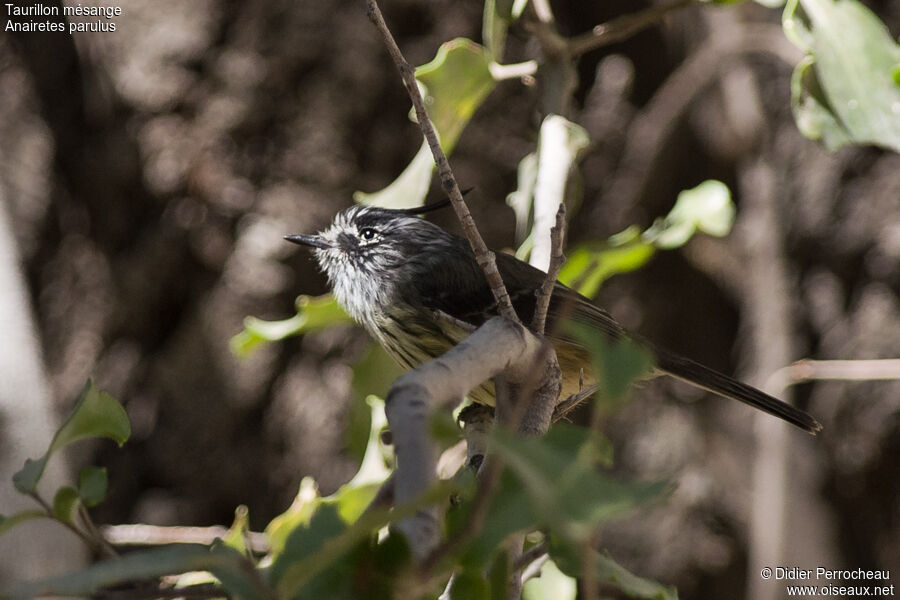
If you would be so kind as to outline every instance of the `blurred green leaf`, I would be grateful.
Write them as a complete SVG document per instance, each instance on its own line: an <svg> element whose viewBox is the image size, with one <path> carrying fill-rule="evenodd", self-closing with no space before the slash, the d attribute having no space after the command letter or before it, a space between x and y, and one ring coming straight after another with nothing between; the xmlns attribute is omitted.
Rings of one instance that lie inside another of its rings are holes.
<svg viewBox="0 0 900 600"><path fill-rule="evenodd" d="M491 558L505 539L510 535L517 532L534 530L540 525L540 520L533 509L527 493L520 480L510 470L504 470L491 500L481 533L471 539L460 558L460 564L470 568L482 568ZM452 538L469 520L474 503L474 494L465 496L462 502L448 511L446 521L448 537Z"/></svg>
<svg viewBox="0 0 900 600"><path fill-rule="evenodd" d="M631 227L612 237L606 242L582 244L569 253L559 275L559 280L587 297L595 296L604 282L614 275L634 271L648 262L655 252L655 248L651 243L644 241L638 228Z"/></svg>
<svg viewBox="0 0 900 600"><path fill-rule="evenodd" d="M491 596L491 600L507 600L510 575L510 562L508 552L501 548L495 553L488 569L488 579L490 584Z"/></svg>
<svg viewBox="0 0 900 600"><path fill-rule="evenodd" d="M296 530L310 526L310 521L314 514L324 505L332 507L344 523L353 523L358 519L374 498L381 485L391 473L385 463L380 434L386 424L383 400L371 395L367 400L371 413L371 427L365 454L358 471L350 481L342 486L332 495L325 497L319 496L316 484L312 478L306 477L301 481L300 490L288 510L271 521L265 529L272 549L272 556L278 558L285 550L285 545L288 539Z"/></svg>
<svg viewBox="0 0 900 600"><path fill-rule="evenodd" d="M673 249L683 245L698 231L718 237L726 236L730 231L735 218L735 210L729 190L722 182L714 180L706 180L694 188L680 192L673 208L665 218L658 221L642 235L644 240L652 243L659 249Z"/></svg>
<svg viewBox="0 0 900 600"><path fill-rule="evenodd" d="M66 486L57 490L52 505L52 513L53 517L66 523L72 523L79 501L78 491L74 488L70 486Z"/></svg>
<svg viewBox="0 0 900 600"><path fill-rule="evenodd" d="M284 597L298 598L351 597L352 575L348 565L341 561L345 552L340 552L326 563L305 572L292 568L306 559L313 558L320 553L324 546L336 539L347 530L347 523L339 516L336 505L323 504L314 513L306 526L297 527L289 535L283 552L274 560L270 574L270 581L282 591L291 590L280 595ZM353 544L343 550L348 553L352 548Z"/></svg>
<svg viewBox="0 0 900 600"><path fill-rule="evenodd" d="M673 587L666 587L651 580L639 577L634 575L616 563L613 559L606 554L602 554L590 549L590 564L597 581L614 586L631 598L647 600L678 600L677 590ZM549 552L559 569L565 574L576 578L584 576L584 561L581 554L584 550L557 538L551 538Z"/></svg>
<svg viewBox="0 0 900 600"><path fill-rule="evenodd" d="M78 494L83 504L87 507L92 507L102 502L106 495L108 487L108 476L105 468L94 466L86 466L79 471L78 486Z"/></svg>
<svg viewBox="0 0 900 600"><path fill-rule="evenodd" d="M503 58L508 27L514 19L512 12L513 6L513 0L486 0L484 4L482 35L489 59L496 62L501 62Z"/></svg>
<svg viewBox="0 0 900 600"><path fill-rule="evenodd" d="M441 45L434 59L416 69L416 76L422 88L428 114L434 125L444 152L450 156L459 136L476 110L496 85L489 69L490 60L484 48L465 38L457 38ZM394 182L382 190L371 194L358 191L352 196L357 203L393 208L419 207L425 199L431 179L434 163L429 147L424 142L412 162Z"/></svg>
<svg viewBox="0 0 900 600"><path fill-rule="evenodd" d="M832 151L848 143L873 144L900 151L900 89L893 79L900 60L900 48L878 17L857 0L789 0L784 10L782 24L787 37L809 56L796 67L792 82L792 102L796 121L801 132L808 137L821 141Z"/></svg>
<svg viewBox="0 0 900 600"><path fill-rule="evenodd" d="M349 454L361 461L364 455L371 436L370 428L373 411L369 396L374 394L377 398L385 396L394 380L403 373L402 369L384 350L379 344L373 342L364 357L353 366L352 394L346 436L346 443Z"/></svg>
<svg viewBox="0 0 900 600"><path fill-rule="evenodd" d="M26 494L34 492L45 468L47 462L56 451L72 443L88 438L110 438L121 446L131 434L130 424L125 410L113 397L97 388L89 379L77 400L71 415L56 432L45 455L37 460L27 459L24 468L13 475L13 481L17 490Z"/></svg>
<svg viewBox="0 0 900 600"><path fill-rule="evenodd" d="M653 355L649 351L630 339L624 338L615 342L604 336L597 335L595 329L571 321L566 327L589 351L599 388L600 396L612 402L616 402L625 397L632 383L652 372L654 365Z"/></svg>
<svg viewBox="0 0 900 600"><path fill-rule="evenodd" d="M370 430L363 459L357 472L354 476L346 485L351 487L375 483L379 484L389 477L390 471L385 462L385 449L381 440L381 435L388 425L384 409L384 401L377 396L371 395L366 398L366 402L370 410Z"/></svg>
<svg viewBox="0 0 900 600"><path fill-rule="evenodd" d="M276 557L284 551L286 541L291 532L297 528L308 524L313 514L321 501L314 478L304 477L301 481L298 492L289 508L283 513L272 520L265 529L265 533L269 541L272 556Z"/></svg>
<svg viewBox="0 0 900 600"><path fill-rule="evenodd" d="M541 567L540 576L526 582L523 588L522 600L575 600L577 596L577 580L561 572L552 560L547 560Z"/></svg>
<svg viewBox="0 0 900 600"><path fill-rule="evenodd" d="M596 469L606 444L598 441L596 435L587 429L557 424L542 439L522 439L499 428L492 433L490 448L503 458L504 462L525 488L534 515L539 521L568 540L578 542L589 540L598 525L647 500L658 496L664 488L659 484L630 484L615 481Z"/></svg>
<svg viewBox="0 0 900 600"><path fill-rule="evenodd" d="M295 302L296 314L291 318L279 321L267 321L250 316L244 319L244 330L232 337L229 343L230 351L237 356L245 356L262 344L313 331L325 329L339 324L352 323L352 319L345 313L330 294L313 297L305 295L298 296Z"/></svg>
<svg viewBox="0 0 900 600"><path fill-rule="evenodd" d="M735 209L729 189L720 181L708 180L691 189L680 192L675 204L666 217L656 220L652 226L642 233L635 225L611 237L606 242L593 242L581 245L569 252L567 261L561 268L559 280L587 297L595 296L601 285L610 277L617 274L633 271L647 263L657 249L673 249L685 244L697 231L719 237L725 236L730 232L735 216Z"/></svg>
<svg viewBox="0 0 900 600"><path fill-rule="evenodd" d="M55 596L89 597L105 588L123 583L192 571L211 571L223 584L225 588L244 600L259 600L272 597L259 580L254 569L237 553L227 548L211 549L205 546L188 544L174 544L166 547L132 553L113 559L97 563L73 573L28 582L0 585L0 597L13 599Z"/></svg>
<svg viewBox="0 0 900 600"><path fill-rule="evenodd" d="M0 515L0 537L2 535L17 525L30 520L41 518L47 518L47 514L44 511L35 509L21 511L8 516Z"/></svg>
<svg viewBox="0 0 900 600"><path fill-rule="evenodd" d="M480 571L472 569L466 569L454 574L453 581L450 591L450 600L489 600L491 592L490 587L485 577Z"/></svg>

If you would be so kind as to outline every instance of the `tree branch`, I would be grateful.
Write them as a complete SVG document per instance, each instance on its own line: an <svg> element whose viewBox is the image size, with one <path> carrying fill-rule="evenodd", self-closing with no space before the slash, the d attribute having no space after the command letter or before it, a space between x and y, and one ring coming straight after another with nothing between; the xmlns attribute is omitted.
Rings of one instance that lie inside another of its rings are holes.
<svg viewBox="0 0 900 600"><path fill-rule="evenodd" d="M99 528L103 536L109 543L119 546L152 546L176 543L190 543L208 545L218 538L224 538L228 532L227 528L220 526L202 527L158 526L142 524L129 524L125 525L104 525ZM248 546L250 550L257 554L263 554L269 551L269 545L265 534L256 532L249 532L247 536Z"/></svg>
<svg viewBox="0 0 900 600"><path fill-rule="evenodd" d="M558 365L554 370L555 354L547 349L546 342L532 334L520 324L503 318L495 318L488 321L462 342L442 356L427 362L397 379L386 397L386 413L394 438L397 466L395 473L395 500L399 505L417 498L435 479L436 450L428 434L428 420L433 409L455 402L484 381L500 374L513 385L525 385L536 371L544 374L544 378L559 378ZM436 516L424 511L397 524L397 529L406 535L415 556L422 560L438 546L438 530ZM554 387L540 383L533 396L552 395L554 404L559 392L558 385Z"/></svg>
<svg viewBox="0 0 900 600"><path fill-rule="evenodd" d="M632 14L623 15L608 22L595 26L591 32L571 38L569 42L569 50L573 56L578 56L592 50L622 41L659 22L669 13L681 9L694 3L694 0L676 0L669 4L654 6Z"/></svg>
<svg viewBox="0 0 900 600"><path fill-rule="evenodd" d="M464 200L447 158L440 145L436 130L427 113L415 76L415 71L403 56L384 19L376 0L366 0L368 16L382 36L385 44L400 74L415 111L418 123L427 141L435 160L443 189L449 197L478 263L484 271L497 305L499 314L517 323L519 321L496 265L495 255L487 247Z"/></svg>
<svg viewBox="0 0 900 600"><path fill-rule="evenodd" d="M551 297L561 268L565 261L563 252L566 221L565 217L566 213L564 202L560 202L556 215L556 223L550 232L551 244L551 250L550 263L545 277L537 297L534 314L530 329L538 335L543 335Z"/></svg>

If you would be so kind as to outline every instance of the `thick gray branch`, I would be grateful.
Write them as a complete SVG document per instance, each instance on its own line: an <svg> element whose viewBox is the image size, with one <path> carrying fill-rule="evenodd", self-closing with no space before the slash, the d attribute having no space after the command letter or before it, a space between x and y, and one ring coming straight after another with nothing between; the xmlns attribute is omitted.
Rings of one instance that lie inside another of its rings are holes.
<svg viewBox="0 0 900 600"><path fill-rule="evenodd" d="M442 356L427 362L397 379L387 396L386 414L394 439L397 467L395 473L394 497L397 504L409 503L419 497L436 479L435 470L437 450L428 433L428 420L433 409L456 403L471 390L487 380L502 374L504 380L523 389L531 387L535 390L526 405L554 405L559 395L559 372L554 353L546 347L544 342L519 324L504 318L497 317L488 321L465 340ZM439 536L438 520L434 510L423 510L411 518L402 521L396 526L407 538L415 556L421 560L437 547ZM540 382L535 379L534 373L545 373ZM529 428L541 429L541 425L529 423ZM553 408L546 412L547 425Z"/></svg>

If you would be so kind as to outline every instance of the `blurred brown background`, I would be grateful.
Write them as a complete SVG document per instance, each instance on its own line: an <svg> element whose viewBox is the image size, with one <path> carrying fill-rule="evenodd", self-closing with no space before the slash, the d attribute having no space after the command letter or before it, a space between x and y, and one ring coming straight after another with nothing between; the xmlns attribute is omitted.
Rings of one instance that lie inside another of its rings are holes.
<svg viewBox="0 0 900 600"><path fill-rule="evenodd" d="M111 496L94 513L102 523L228 524L237 504L246 504L257 530L287 507L303 475L313 475L327 494L349 478L357 465L342 451L352 364L367 348L366 334L346 327L272 345L241 361L229 355L228 342L247 314L273 319L289 316L296 293L321 294L327 289L309 254L281 241L282 234L321 229L357 189L373 191L391 182L417 150L421 134L407 119L408 99L360 1L161 0L125 4L115 33L68 35L0 34L0 198L24 280L53 405L63 415L89 375L124 404L132 420L134 436L122 450L109 443L77 446L70 462L108 466ZM658 254L647 269L609 281L599 301L627 326L693 358L762 386L775 371L795 360L896 358L900 344L900 156L871 148L848 148L831 155L797 133L789 108L790 62L800 56L780 34L780 12L751 4L690 7L621 44L589 53L580 60L574 119L589 130L594 144L580 167L581 205L571 227L570 243L610 236L631 224L646 226L670 209L678 191L714 177L731 186L739 211L734 232L724 240L699 237L679 251ZM785 566L895 569L900 584L900 390L898 382L823 382L793 387L795 400L826 426L819 438L775 430L748 409L664 380L644 386L608 426L623 476L677 482L673 497L606 531L601 541L625 566L678 588L682 598L741 598L752 592L773 535ZM542 112L540 89L509 80L500 84L466 129L451 160L486 239L496 249L513 245L513 217L503 198L515 188L517 162L533 148ZM481 1L386 1L384 13L411 64L431 60L440 43L461 35L480 41ZM553 3L562 34L578 33L646 3L569 1ZM524 28L512 28L507 61L539 57L539 49ZM900 1L868 2L896 36L900 33ZM785 524L772 531L765 503L785 492ZM781 480L769 451L782 438L788 460ZM21 448L7 432L1 450L21 463ZM2 357L14 370L20 351L10 345ZM31 403L29 388L16 390L16 403ZM434 219L455 228L449 213Z"/></svg>

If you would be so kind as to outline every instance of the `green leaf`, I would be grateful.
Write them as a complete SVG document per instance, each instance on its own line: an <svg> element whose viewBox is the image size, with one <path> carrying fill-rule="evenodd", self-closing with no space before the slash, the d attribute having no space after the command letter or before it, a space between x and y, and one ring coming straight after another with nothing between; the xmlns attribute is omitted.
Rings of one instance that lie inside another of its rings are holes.
<svg viewBox="0 0 900 600"><path fill-rule="evenodd" d="M79 500L78 491L74 488L70 486L66 486L57 490L52 505L52 515L57 519L66 523L72 523L78 506Z"/></svg>
<svg viewBox="0 0 900 600"><path fill-rule="evenodd" d="M900 151L900 89L894 80L900 59L900 48L878 17L857 0L788 0L782 20L784 31L790 40L807 53L807 58L798 65L792 79L792 103L798 127L805 136L822 141L831 151L848 143L873 144Z"/></svg>
<svg viewBox="0 0 900 600"><path fill-rule="evenodd" d="M496 62L502 62L505 45L507 30L514 18L512 14L513 0L486 0L484 5L482 35L490 59Z"/></svg>
<svg viewBox="0 0 900 600"><path fill-rule="evenodd" d="M596 336L596 331L585 325L575 322L569 322L568 329L589 351L597 380L601 397L611 402L619 401L626 396L626 393L633 382L649 374L654 366L653 356L649 351L630 339L624 338L618 341L612 341L605 336Z"/></svg>
<svg viewBox="0 0 900 600"><path fill-rule="evenodd" d="M510 575L510 565L509 554L503 549L495 552L488 571L488 579L490 584L491 594L491 600L507 600Z"/></svg>
<svg viewBox="0 0 900 600"><path fill-rule="evenodd" d="M102 502L106 495L108 487L108 476L105 468L93 466L86 466L79 472L78 494L83 504L87 507L92 507Z"/></svg>
<svg viewBox="0 0 900 600"><path fill-rule="evenodd" d="M666 587L651 580L636 576L616 563L613 559L606 554L601 554L591 549L587 549L591 554L589 564L593 570L593 574L597 581L614 586L631 598L650 600L678 600L677 590L673 587ZM552 538L549 547L549 553L561 571L569 576L578 578L584 576L584 561L581 554L584 550L556 538Z"/></svg>
<svg viewBox="0 0 900 600"><path fill-rule="evenodd" d="M232 337L229 343L230 351L237 356L245 356L264 343L279 341L291 336L324 329L341 324L352 323L352 319L345 313L330 294L314 297L302 295L295 300L296 313L293 317L279 321L267 321L251 316L244 318L244 330Z"/></svg>
<svg viewBox="0 0 900 600"><path fill-rule="evenodd" d="M294 529L308 524L313 514L321 501L314 478L304 477L301 481L297 494L287 511L276 517L266 526L265 533L268 538L272 554L275 558L283 552L288 537Z"/></svg>
<svg viewBox="0 0 900 600"><path fill-rule="evenodd" d="M489 584L483 575L477 571L472 569L468 569L457 573L454 576L452 585L450 589L450 600L489 600L491 592Z"/></svg>
<svg viewBox="0 0 900 600"><path fill-rule="evenodd" d="M540 576L526 582L523 588L522 595L522 600L575 600L577 596L577 580L563 573L552 560L547 560L541 567Z"/></svg>
<svg viewBox="0 0 900 600"><path fill-rule="evenodd" d="M728 187L719 181L707 180L694 188L680 192L673 208L665 218L659 219L642 234L635 225L611 237L605 242L594 242L581 245L570 251L567 261L562 268L559 276L559 280L587 297L594 296L605 281L614 275L635 270L646 264L658 249L673 249L685 244L697 231L719 237L726 235L730 232L735 216L735 209Z"/></svg>
<svg viewBox="0 0 900 600"><path fill-rule="evenodd" d="M271 597L271 593L262 585L255 570L238 553L226 548L211 549L200 545L177 544L155 549L131 553L114 559L97 563L73 573L28 582L0 585L0 597L12 599L54 596L68 596L85 597L94 595L102 589L123 583L192 571L210 571L220 579L225 587L243 600L258 600Z"/></svg>
<svg viewBox="0 0 900 600"><path fill-rule="evenodd" d="M698 231L721 238L729 233L734 222L735 210L728 187L724 183L714 180L706 180L694 188L680 192L674 206L667 216L645 232L643 237L658 248L671 249L682 246Z"/></svg>
<svg viewBox="0 0 900 600"><path fill-rule="evenodd" d="M476 110L496 85L489 68L490 60L484 48L467 39L459 38L443 44L432 61L416 69L416 76L422 88L428 114L434 125L444 152L450 156L459 136ZM357 203L393 208L421 206L427 193L434 165L429 147L424 142L412 162L394 182L382 190L371 194L358 191L352 196Z"/></svg>
<svg viewBox="0 0 900 600"><path fill-rule="evenodd" d="M489 561L503 541L513 533L533 530L539 527L541 520L534 510L526 489L518 478L510 470L504 470L491 500L482 531L470 541L460 559L462 565L472 568L480 568ZM452 507L447 514L447 523L448 537L451 538L469 521L475 502L473 497L467 496L459 505Z"/></svg>
<svg viewBox="0 0 900 600"><path fill-rule="evenodd" d="M370 442L372 418L376 409L372 403L377 401L387 393L393 381L403 373L401 367L376 343L372 343L363 359L353 365L352 398L345 440L349 453L358 459L362 459ZM378 409L383 418L383 407Z"/></svg>
<svg viewBox="0 0 900 600"><path fill-rule="evenodd" d="M371 544L377 531L394 521L407 518L424 507L446 499L456 490L455 486L448 482L438 482L411 503L397 506L390 510L383 508L375 508L365 512L354 523L347 525L340 513L336 503L322 502L312 516L307 526L301 526L290 532L282 554L275 558L271 573L279 595L286 598L357 597L359 593L347 596L348 589L345 585L357 580L353 575L353 556L360 552L367 556L366 548ZM335 596L335 585L339 592Z"/></svg>
<svg viewBox="0 0 900 600"><path fill-rule="evenodd" d="M21 511L9 516L0 515L0 536L19 524L31 520L41 518L47 518L47 515L44 511L35 509Z"/></svg>
<svg viewBox="0 0 900 600"><path fill-rule="evenodd" d="M571 251L559 274L559 280L587 297L595 296L604 282L614 275L633 271L645 265L655 253L654 246L642 238L639 230L635 227L631 227L612 237L606 242L582 244Z"/></svg>
<svg viewBox="0 0 900 600"><path fill-rule="evenodd" d="M26 494L34 492L45 468L47 462L56 451L76 441L93 438L110 438L121 446L131 434L130 424L125 410L113 397L97 388L89 379L77 400L72 414L56 432L45 455L37 460L27 459L24 468L12 476L16 490Z"/></svg>
<svg viewBox="0 0 900 600"><path fill-rule="evenodd" d="M658 496L664 487L659 484L627 484L612 480L596 468L603 455L605 445L591 430L558 424L553 427L547 435L540 439L521 439L499 428L492 433L489 446L503 458L504 462L525 489L533 513L540 522L568 540L583 542L589 540L599 525L644 501Z"/></svg>

